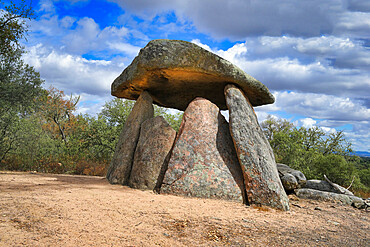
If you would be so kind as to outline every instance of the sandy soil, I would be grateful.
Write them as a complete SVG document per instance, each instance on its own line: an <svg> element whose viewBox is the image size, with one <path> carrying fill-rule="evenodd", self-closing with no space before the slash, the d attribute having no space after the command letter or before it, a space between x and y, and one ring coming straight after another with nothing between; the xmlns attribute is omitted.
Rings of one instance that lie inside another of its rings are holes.
<svg viewBox="0 0 370 247"><path fill-rule="evenodd" d="M370 246L369 212L333 203L310 201L291 197L291 212L283 212L265 208L248 207L235 202L206 199L189 198L167 195L158 195L148 191L134 190L120 185L111 185L102 177L4 172L0 172L0 246Z"/></svg>

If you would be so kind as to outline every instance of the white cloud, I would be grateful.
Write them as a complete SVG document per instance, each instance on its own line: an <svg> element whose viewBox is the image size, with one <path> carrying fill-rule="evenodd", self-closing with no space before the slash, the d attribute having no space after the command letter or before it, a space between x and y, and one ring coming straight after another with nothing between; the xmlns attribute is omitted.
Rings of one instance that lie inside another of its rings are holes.
<svg viewBox="0 0 370 247"><path fill-rule="evenodd" d="M368 8L367 0L357 1L349 1L336 0L324 1L317 0L307 1L285 0L287 1L267 0L252 1L238 0L227 1L223 0L190 0L186 1L178 0L169 1L163 0L156 1L140 0L110 0L117 3L126 10L144 19L151 20L156 16L173 10L179 18L188 19L196 26L199 31L206 33L210 33L213 37L220 38L242 39L249 36L261 35L280 36L284 34L309 37L335 33L348 34L354 35L358 37L369 36L368 13L359 11L366 11Z"/></svg>
<svg viewBox="0 0 370 247"><path fill-rule="evenodd" d="M59 89L64 91L67 93L78 93L76 94L86 93L92 95L110 95L110 86L114 79L121 73L123 69L114 64L110 61L98 60L88 60L78 56L60 52L37 44L37 46L29 47L29 51L25 54L24 59L28 64L35 67L36 70L40 72L41 76L46 82L46 86L53 85Z"/></svg>
<svg viewBox="0 0 370 247"><path fill-rule="evenodd" d="M55 12L55 8L53 2L50 0L40 0L39 5L39 10L42 11L50 13L54 13Z"/></svg>
<svg viewBox="0 0 370 247"><path fill-rule="evenodd" d="M92 53L102 58L106 58L118 53L126 55L130 58L133 58L137 53L141 47L130 44L128 41L132 35L138 35L136 38L148 38L145 36L139 35L137 30L131 30L122 25L118 26L106 26L102 30L97 22L93 19L89 17L84 17L80 19L70 16L59 17L57 13L52 12L42 15L39 20L34 20L30 22L32 32L31 33L32 40L45 45L54 47L55 50L63 50L63 52L76 55L81 55L89 53ZM31 45L36 45L36 43L31 43Z"/></svg>
<svg viewBox="0 0 370 247"><path fill-rule="evenodd" d="M344 131L345 135L353 145L353 149L357 151L370 151L370 130L369 132L370 126L370 121L366 121L368 122L364 122L357 124L353 124L353 129L349 131Z"/></svg>
<svg viewBox="0 0 370 247"><path fill-rule="evenodd" d="M142 48L126 43L113 43L107 42L108 47L114 50L120 51L123 52L128 55L133 57L137 55L138 55L139 51Z"/></svg>
<svg viewBox="0 0 370 247"><path fill-rule="evenodd" d="M352 122L361 121L370 121L370 109L363 106L361 102L348 98L332 96L331 95L307 93L285 92L275 92L274 95L276 99L275 105L277 109L291 113L322 120L326 119L331 120Z"/></svg>
<svg viewBox="0 0 370 247"><path fill-rule="evenodd" d="M199 46L208 51L213 52L211 48L209 48L211 47L205 44L202 44L199 39L193 39L191 42Z"/></svg>
<svg viewBox="0 0 370 247"><path fill-rule="evenodd" d="M270 48L265 49L264 53L273 57L260 58L253 53L256 48L261 53L260 46L266 46L270 42L275 49L287 46L292 46L292 48L299 49L312 53L318 52L316 47L322 47L319 49L328 49L337 50L341 47L348 50L342 60L355 60L359 63L360 59L351 57L350 54L356 54L356 50L359 49L357 44L345 39L323 37L316 39L299 39L284 37L279 38L269 37L262 37L257 44L255 39L250 46L248 42L242 43L238 43L227 50L211 50L215 53L235 64L248 73L265 84L270 90L287 91L292 90L300 92L323 94L329 94L343 97L364 98L368 98L368 93L370 90L370 51L358 52L362 54L362 66L369 60L369 68L362 70L358 69L354 70L350 68L337 68L324 61L322 62L317 60L305 64L299 60L299 56L292 58L287 56L281 57L274 57L274 50ZM212 49L197 41L194 42L208 49ZM350 47L358 47L353 49ZM369 57L366 57L368 52Z"/></svg>
<svg viewBox="0 0 370 247"><path fill-rule="evenodd" d="M64 48L67 52L71 52L77 54L83 54L92 51L96 52L99 51L107 51L108 53L117 52L123 52L130 56L135 56L140 48L141 47L134 46L124 41L125 37L129 35L129 30L123 26L119 28L112 26L105 27L102 31L98 24L91 18L86 17L77 21L77 27L73 30L68 31L68 33L63 39Z"/></svg>
<svg viewBox="0 0 370 247"><path fill-rule="evenodd" d="M303 118L305 119L300 119L299 121L302 126L306 128L310 128L314 127L317 121L311 118Z"/></svg>
<svg viewBox="0 0 370 247"><path fill-rule="evenodd" d="M80 94L80 100L78 104L77 103L77 108L76 113L79 114L88 114L94 116L99 113L101 112L105 103L113 99L113 96L109 95L97 96L99 95L90 95L85 93L81 93L83 94Z"/></svg>
<svg viewBox="0 0 370 247"><path fill-rule="evenodd" d="M344 34L353 36L370 38L370 13L360 12L346 12L341 15L335 28L333 33L336 34L342 35Z"/></svg>
<svg viewBox="0 0 370 247"><path fill-rule="evenodd" d="M337 132L336 129L327 127L320 127L323 131L329 134L336 133Z"/></svg>

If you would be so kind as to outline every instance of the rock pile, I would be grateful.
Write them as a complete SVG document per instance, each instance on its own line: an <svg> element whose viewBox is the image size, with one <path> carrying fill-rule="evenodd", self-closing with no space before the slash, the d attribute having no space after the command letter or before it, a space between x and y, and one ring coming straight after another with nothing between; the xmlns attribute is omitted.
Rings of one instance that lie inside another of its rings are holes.
<svg viewBox="0 0 370 247"><path fill-rule="evenodd" d="M369 202L360 198L355 196L352 192L345 188L339 185L332 182L325 177L328 181L320 180L307 180L303 173L297 170L295 170L284 164L279 164L278 162L277 166L280 178L286 192L295 194L300 198L317 200L326 201L332 201L337 202L348 205L351 205L357 208L369 208Z"/></svg>
<svg viewBox="0 0 370 247"><path fill-rule="evenodd" d="M305 176L301 171L295 170L289 167L288 165L277 163L277 167L279 174L280 179L284 187L284 188L287 192L291 192L292 190L301 188L305 186L307 181Z"/></svg>
<svg viewBox="0 0 370 247"><path fill-rule="evenodd" d="M154 40L145 47L134 60L112 84L112 95L130 99L137 99L133 111L128 118L122 131L107 177L110 182L142 189L154 189L159 192L199 197L228 199L242 201L247 204L265 205L283 210L289 210L288 198L280 181L272 150L259 126L252 106L274 103L274 98L264 85L226 60L191 43L182 41ZM162 106L185 110L179 132L175 138L175 133L162 118L153 118L153 103ZM229 125L220 112L220 109L229 109Z"/></svg>

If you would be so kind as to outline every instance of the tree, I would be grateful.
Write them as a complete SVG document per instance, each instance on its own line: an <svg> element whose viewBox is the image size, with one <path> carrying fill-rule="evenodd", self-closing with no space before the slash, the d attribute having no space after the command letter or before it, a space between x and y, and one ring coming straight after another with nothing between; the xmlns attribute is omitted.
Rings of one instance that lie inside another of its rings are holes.
<svg viewBox="0 0 370 247"><path fill-rule="evenodd" d="M174 130L178 131L182 120L183 114L183 112L170 113L172 111L167 108L162 107L155 105L154 106L154 116L163 116L164 118Z"/></svg>
<svg viewBox="0 0 370 247"><path fill-rule="evenodd" d="M24 19L30 19L34 17L34 12L29 4L22 0L18 4L14 4L11 0L9 4L4 4L4 1L0 1L0 4L4 7L0 11L0 103L0 163L4 157L13 149L16 141L20 136L16 134L19 129L19 121L33 110L35 106L35 98L39 97L43 91L41 87L42 81L38 73L30 66L24 63L21 58L24 50L19 41L26 36L28 30Z"/></svg>
<svg viewBox="0 0 370 247"><path fill-rule="evenodd" d="M31 19L35 18L35 13L31 6L31 3L27 3L25 0L21 0L16 4L11 1L7 4L4 3L4 1L0 0L0 51L0 55L1 57L10 59L17 56L17 52L21 51L23 50L19 43L19 40L24 39L28 31L26 23L26 19L32 20Z"/></svg>
<svg viewBox="0 0 370 247"><path fill-rule="evenodd" d="M101 112L99 116L104 118L108 121L108 125L114 127L112 126L117 126L118 135L119 134L128 116L131 112L136 101L124 99L115 98L105 103ZM154 116L163 116L170 125L177 131L181 122L183 113L179 112L174 114L170 113L168 108L160 107L154 104Z"/></svg>
<svg viewBox="0 0 370 247"><path fill-rule="evenodd" d="M98 115L106 119L109 126L113 127L117 125L118 129L122 129L123 126L128 116L132 110L135 103L136 102L132 100L128 100L117 98L115 98L105 103L102 110Z"/></svg>
<svg viewBox="0 0 370 247"><path fill-rule="evenodd" d="M131 112L136 101L117 98L114 98L104 104L103 108L96 118L85 115L80 117L85 119L86 123L86 129L81 132L80 140L83 140L83 148L90 150L86 153L90 153L91 158L109 163L114 151L120 134L128 116ZM154 105L154 115L156 116L160 115L164 117L169 124L176 130L178 130L182 117L182 113L171 114L168 109Z"/></svg>
<svg viewBox="0 0 370 247"><path fill-rule="evenodd" d="M76 106L80 98L79 96L75 97L71 95L69 99L66 99L64 92L57 89L53 87L50 87L45 98L43 100L40 113L42 114L46 121L44 125L45 129L49 130L52 134L56 136L60 136L61 140L66 144L68 143L67 135L72 132L74 127L76 123L76 119L73 113L76 109Z"/></svg>
<svg viewBox="0 0 370 247"><path fill-rule="evenodd" d="M275 155L276 162L286 164L303 172L308 179L323 179L324 173L333 181L339 184L348 186L354 175L355 177L354 187L362 188L363 184L360 182L367 183L368 179L366 176L367 170L360 170L356 168L358 160L352 156L351 144L345 138L343 131L338 131L330 134L326 133L320 128L316 127L308 128L302 127L298 128L284 119L275 119L269 116L261 125L263 131L270 143Z"/></svg>

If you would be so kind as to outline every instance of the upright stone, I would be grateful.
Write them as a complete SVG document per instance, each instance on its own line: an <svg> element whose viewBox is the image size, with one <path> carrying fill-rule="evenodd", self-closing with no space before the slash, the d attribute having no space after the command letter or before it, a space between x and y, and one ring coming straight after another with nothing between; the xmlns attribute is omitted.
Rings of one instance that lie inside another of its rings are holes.
<svg viewBox="0 0 370 247"><path fill-rule="evenodd" d="M236 150L243 172L245 185L248 200L249 204L264 205L283 210L289 210L289 201L279 178L278 171L275 162L273 152L258 123L255 113L248 99L238 88L232 85L225 86L226 103L229 110L229 123L231 135L233 139Z"/></svg>
<svg viewBox="0 0 370 247"><path fill-rule="evenodd" d="M133 165L129 181L129 186L133 188L153 190L155 187L162 167L167 157L168 157L176 136L176 132L166 121L162 116L158 116L147 120L141 125L140 136L135 152Z"/></svg>
<svg viewBox="0 0 370 247"><path fill-rule="evenodd" d="M154 111L152 103L152 99L148 92L143 91L138 99L135 104L132 111L129 115L126 121L121 133L109 168L107 174L107 178L110 183L115 184L119 184L126 185L128 182L132 167L134 154L137 143L138 142L141 124L146 120L154 116Z"/></svg>
<svg viewBox="0 0 370 247"><path fill-rule="evenodd" d="M235 151L226 120L220 113L219 109L216 105L205 99L201 98L195 98L189 105L184 114L180 128L162 185L161 192L167 193L206 198L216 198L234 200L243 200L245 192L243 181L242 172Z"/></svg>

